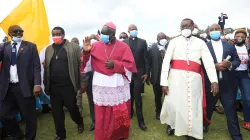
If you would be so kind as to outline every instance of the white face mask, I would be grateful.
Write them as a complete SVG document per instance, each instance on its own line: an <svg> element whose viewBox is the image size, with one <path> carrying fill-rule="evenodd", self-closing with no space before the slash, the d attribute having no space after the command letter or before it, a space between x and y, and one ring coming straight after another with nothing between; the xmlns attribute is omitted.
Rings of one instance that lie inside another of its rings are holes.
<svg viewBox="0 0 250 140"><path fill-rule="evenodd" d="M122 38L120 39L119 40L119 41L123 41L125 39Z"/></svg>
<svg viewBox="0 0 250 140"><path fill-rule="evenodd" d="M169 42L165 39L161 39L159 42L160 45L163 46L167 46L165 45Z"/></svg>
<svg viewBox="0 0 250 140"><path fill-rule="evenodd" d="M14 37L13 35L12 40L12 41L17 42L21 42L23 39L23 37Z"/></svg>
<svg viewBox="0 0 250 140"><path fill-rule="evenodd" d="M181 31L182 36L186 37L186 38L190 36L192 32L190 29L185 29Z"/></svg>
<svg viewBox="0 0 250 140"><path fill-rule="evenodd" d="M192 35L197 35L199 32L200 31L196 28L194 28L193 32L192 30Z"/></svg>

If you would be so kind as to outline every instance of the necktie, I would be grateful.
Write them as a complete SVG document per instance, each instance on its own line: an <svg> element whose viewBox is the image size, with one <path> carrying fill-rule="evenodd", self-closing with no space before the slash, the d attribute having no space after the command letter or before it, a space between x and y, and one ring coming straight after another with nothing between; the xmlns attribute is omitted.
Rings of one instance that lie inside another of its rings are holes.
<svg viewBox="0 0 250 140"><path fill-rule="evenodd" d="M16 47L17 43L13 43L12 46L13 44L12 48L11 59L11 64L12 66L16 65L16 61L17 53L16 54L17 50Z"/></svg>

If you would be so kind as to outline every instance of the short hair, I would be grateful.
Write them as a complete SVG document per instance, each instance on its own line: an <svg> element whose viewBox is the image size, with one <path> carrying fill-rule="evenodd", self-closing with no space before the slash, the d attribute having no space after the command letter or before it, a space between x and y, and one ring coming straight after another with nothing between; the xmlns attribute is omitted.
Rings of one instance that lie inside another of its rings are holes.
<svg viewBox="0 0 250 140"><path fill-rule="evenodd" d="M129 35L125 32L121 32L120 35L123 34L125 34L127 36Z"/></svg>
<svg viewBox="0 0 250 140"><path fill-rule="evenodd" d="M185 21L189 20L191 22L192 26L194 25L194 21L193 20L189 18L186 18L181 21Z"/></svg>
<svg viewBox="0 0 250 140"><path fill-rule="evenodd" d="M52 30L52 31L55 30L61 30L62 34L65 35L65 32L63 28L58 26L56 28L55 26Z"/></svg>
<svg viewBox="0 0 250 140"><path fill-rule="evenodd" d="M236 31L235 34L236 37L236 34L241 33L243 33L247 38L247 33L244 29L240 29Z"/></svg>

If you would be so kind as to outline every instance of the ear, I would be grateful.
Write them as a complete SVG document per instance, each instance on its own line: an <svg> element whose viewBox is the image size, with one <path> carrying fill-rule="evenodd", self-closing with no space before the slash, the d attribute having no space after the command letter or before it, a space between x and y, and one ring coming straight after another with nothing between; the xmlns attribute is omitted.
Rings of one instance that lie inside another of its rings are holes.
<svg viewBox="0 0 250 140"><path fill-rule="evenodd" d="M65 35L63 33L62 37L64 40Z"/></svg>

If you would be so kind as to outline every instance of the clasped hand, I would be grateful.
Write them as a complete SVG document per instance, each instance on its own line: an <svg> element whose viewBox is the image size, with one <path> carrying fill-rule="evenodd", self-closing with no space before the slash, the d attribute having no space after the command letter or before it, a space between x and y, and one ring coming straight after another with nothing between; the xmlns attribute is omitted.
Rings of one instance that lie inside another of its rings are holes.
<svg viewBox="0 0 250 140"><path fill-rule="evenodd" d="M111 69L115 68L114 67L114 61L113 60L109 60L105 62L105 64L106 68Z"/></svg>
<svg viewBox="0 0 250 140"><path fill-rule="evenodd" d="M226 69L230 69L231 65L232 65L230 61L224 59L223 62L219 63L216 64L215 67L216 65L216 70L223 71Z"/></svg>

